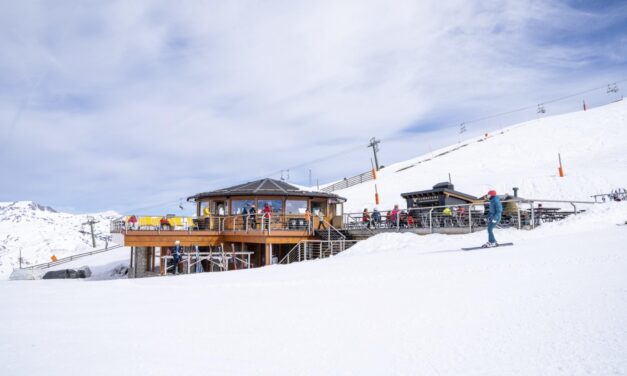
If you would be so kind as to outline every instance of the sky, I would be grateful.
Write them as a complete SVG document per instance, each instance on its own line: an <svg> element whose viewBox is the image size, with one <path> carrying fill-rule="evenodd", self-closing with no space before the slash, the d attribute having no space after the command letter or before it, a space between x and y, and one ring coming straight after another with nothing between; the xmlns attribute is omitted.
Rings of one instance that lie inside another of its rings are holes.
<svg viewBox="0 0 627 376"><path fill-rule="evenodd" d="M379 162L384 166L521 121L582 109L583 100L589 107L602 105L622 97L627 83L627 39L627 1L476 1L472 0L422 1L170 1L25 1L5 3L0 18L0 201L31 200L69 212L90 212L110 210L148 214L176 213L187 196L266 177L281 178L300 185L327 183L367 171L371 168L372 150L366 147L373 136L380 140ZM620 91L607 93L607 85L616 82ZM536 107L544 102L546 113L538 115ZM459 135L462 122L468 131Z"/></svg>

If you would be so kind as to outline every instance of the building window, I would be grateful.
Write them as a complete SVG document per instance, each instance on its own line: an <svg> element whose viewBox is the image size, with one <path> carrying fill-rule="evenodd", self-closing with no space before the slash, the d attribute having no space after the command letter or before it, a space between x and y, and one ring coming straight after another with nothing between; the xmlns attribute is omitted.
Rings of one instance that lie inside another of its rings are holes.
<svg viewBox="0 0 627 376"><path fill-rule="evenodd" d="M313 202L312 200L311 206L311 210L312 214L317 215L321 211L325 212L326 203L322 202Z"/></svg>
<svg viewBox="0 0 627 376"><path fill-rule="evenodd" d="M254 200L232 200L231 205L231 214L233 215L237 215L241 214L245 209L248 214L250 207L254 206Z"/></svg>
<svg viewBox="0 0 627 376"><path fill-rule="evenodd" d="M208 201L201 201L200 204L200 210L198 214L198 215L203 216L207 216L210 214L209 203Z"/></svg>
<svg viewBox="0 0 627 376"><path fill-rule="evenodd" d="M286 214L304 214L307 209L307 201L305 200L287 200L286 203Z"/></svg>
<svg viewBox="0 0 627 376"><path fill-rule="evenodd" d="M283 201L281 200L258 200L258 207L256 208L258 213L262 213L265 207L266 203L270 205L271 208L273 213L281 213L283 208Z"/></svg>

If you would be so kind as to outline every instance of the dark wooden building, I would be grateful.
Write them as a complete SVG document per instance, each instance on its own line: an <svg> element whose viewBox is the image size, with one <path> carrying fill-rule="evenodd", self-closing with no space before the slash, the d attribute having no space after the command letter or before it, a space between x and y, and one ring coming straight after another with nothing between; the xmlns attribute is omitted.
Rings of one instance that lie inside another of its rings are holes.
<svg viewBox="0 0 627 376"><path fill-rule="evenodd" d="M480 199L471 195L454 190L454 185L448 182L443 182L434 185L432 189L413 192L403 193L401 195L406 201L408 209L453 205L459 205L477 203L481 201Z"/></svg>

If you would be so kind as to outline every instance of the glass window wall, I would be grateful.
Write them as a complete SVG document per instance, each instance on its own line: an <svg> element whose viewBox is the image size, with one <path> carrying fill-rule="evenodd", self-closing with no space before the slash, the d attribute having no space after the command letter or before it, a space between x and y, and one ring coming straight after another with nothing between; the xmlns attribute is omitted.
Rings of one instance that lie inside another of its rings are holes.
<svg viewBox="0 0 627 376"><path fill-rule="evenodd" d="M286 208L285 212L289 215L290 214L294 215L299 214L305 214L305 212L307 208L307 201L305 200L287 200L286 203Z"/></svg>
<svg viewBox="0 0 627 376"><path fill-rule="evenodd" d="M267 200L261 199L259 200L258 201L258 207L256 208L258 213L262 213L264 209L266 204L268 204L271 208L273 213L281 213L283 209L283 200Z"/></svg>
<svg viewBox="0 0 627 376"><path fill-rule="evenodd" d="M250 209L254 204L254 200L232 200L231 203L231 215L237 215L241 214L245 211L247 213L249 213Z"/></svg>

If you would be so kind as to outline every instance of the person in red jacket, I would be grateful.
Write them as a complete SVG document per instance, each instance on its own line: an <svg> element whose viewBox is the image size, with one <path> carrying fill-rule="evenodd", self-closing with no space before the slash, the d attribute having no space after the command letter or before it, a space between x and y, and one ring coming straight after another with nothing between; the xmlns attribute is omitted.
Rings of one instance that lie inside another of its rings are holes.
<svg viewBox="0 0 627 376"><path fill-rule="evenodd" d="M266 203L263 210L263 221L265 225L265 229L266 227L269 231L270 225L270 221L272 213L272 209L269 204L270 203ZM264 227L263 224L262 227Z"/></svg>
<svg viewBox="0 0 627 376"><path fill-rule="evenodd" d="M394 207L388 216L388 220L391 222L391 226L395 227L397 226L400 212L398 205L394 205Z"/></svg>
<svg viewBox="0 0 627 376"><path fill-rule="evenodd" d="M134 215L132 215L128 220L129 229L135 229L136 227L137 221L137 217Z"/></svg>
<svg viewBox="0 0 627 376"><path fill-rule="evenodd" d="M363 224L367 226L367 228L370 228L371 226L371 217L367 209L368 208L365 208L362 214L362 220Z"/></svg>
<svg viewBox="0 0 627 376"><path fill-rule="evenodd" d="M166 217L162 217L160 220L160 226L162 230L169 230L171 229L171 225L169 221Z"/></svg>

